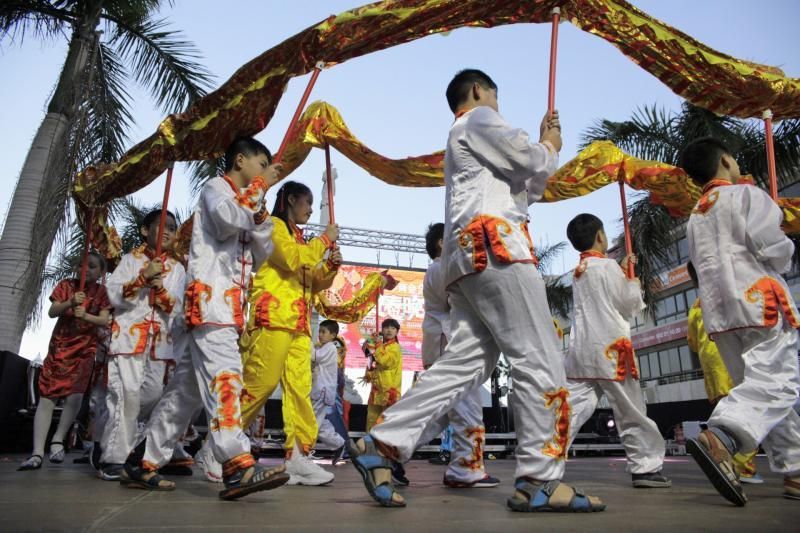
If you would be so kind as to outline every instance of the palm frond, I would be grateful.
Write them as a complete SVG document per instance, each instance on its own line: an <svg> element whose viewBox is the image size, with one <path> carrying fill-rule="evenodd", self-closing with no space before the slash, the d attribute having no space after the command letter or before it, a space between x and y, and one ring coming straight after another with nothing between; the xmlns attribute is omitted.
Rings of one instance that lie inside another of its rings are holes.
<svg viewBox="0 0 800 533"><path fill-rule="evenodd" d="M638 109L629 121L617 122L606 120L598 120L581 135L581 149L596 140L609 140L626 152L643 159L660 161L669 163L676 161L679 148L675 141L674 128L674 118L667 115L665 110L653 106Z"/></svg>
<svg viewBox="0 0 800 533"><path fill-rule="evenodd" d="M85 133L83 163L92 163L98 161L114 161L123 155L128 139L127 133L134 119L130 111L130 95L125 87L127 72L113 49L101 43L91 67L95 70L89 91L83 102L87 116L87 123L92 125Z"/></svg>
<svg viewBox="0 0 800 533"><path fill-rule="evenodd" d="M201 56L194 45L183 39L181 31L166 30L167 24L165 20L148 18L131 21L119 18L107 12L101 16L114 23L115 28L109 44L116 49L118 56L129 65L133 77L149 91L159 107L167 112L175 112L184 110L190 103L206 94L213 78L209 71L195 60Z"/></svg>
<svg viewBox="0 0 800 533"><path fill-rule="evenodd" d="M549 272L549 269L553 261L562 254L567 243L562 241L553 245L540 245L535 248L535 253L538 263L537 269L542 273Z"/></svg>
<svg viewBox="0 0 800 533"><path fill-rule="evenodd" d="M42 0L7 0L0 5L0 41L6 40L21 45L28 33L32 33L35 38L46 41L62 36L66 33L70 25L74 24L75 18L69 11L55 6L50 2Z"/></svg>
<svg viewBox="0 0 800 533"><path fill-rule="evenodd" d="M550 311L555 316L564 317L568 317L572 306L572 290L571 286L563 284L560 277L552 277L546 281L545 288Z"/></svg>
<svg viewBox="0 0 800 533"><path fill-rule="evenodd" d="M201 190L206 181L214 177L220 176L225 174L224 162L224 158L220 157L221 158L198 161L192 161L188 163L189 181L192 195L196 196Z"/></svg>

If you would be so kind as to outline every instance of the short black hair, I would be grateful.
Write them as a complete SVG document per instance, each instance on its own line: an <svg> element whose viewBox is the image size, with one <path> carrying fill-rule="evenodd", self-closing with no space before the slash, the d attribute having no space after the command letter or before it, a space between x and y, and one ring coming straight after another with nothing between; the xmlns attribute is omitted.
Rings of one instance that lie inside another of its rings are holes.
<svg viewBox="0 0 800 533"><path fill-rule="evenodd" d="M497 90L497 86L493 80L485 73L476 69L464 69L457 73L448 85L446 92L446 96L450 109L454 114L458 110L459 106L467 100L469 93L475 83L477 83L484 88Z"/></svg>
<svg viewBox="0 0 800 533"><path fill-rule="evenodd" d="M696 270L692 262L690 261L689 261L686 266L689 275L691 279L693 284L695 288L699 287L699 282Z"/></svg>
<svg viewBox="0 0 800 533"><path fill-rule="evenodd" d="M567 230L567 236L570 242L577 251L582 252L591 249L596 240L597 233L604 229L602 221L596 216L592 214L584 213L575 217L568 223Z"/></svg>
<svg viewBox="0 0 800 533"><path fill-rule="evenodd" d="M438 246L439 240L443 239L444 233L444 223L433 223L428 226L425 236L426 246L426 250L430 258L434 259L440 255L441 251Z"/></svg>
<svg viewBox="0 0 800 533"><path fill-rule="evenodd" d="M703 186L715 177L719 166L721 157L726 154L731 155L731 153L727 146L721 141L713 137L703 137L694 140L687 144L681 152L679 159L679 165L698 185Z"/></svg>
<svg viewBox="0 0 800 533"><path fill-rule="evenodd" d="M320 329L324 329L335 336L338 336L339 332L339 326L337 322L333 320L328 319L320 322L319 327Z"/></svg>
<svg viewBox="0 0 800 533"><path fill-rule="evenodd" d="M381 329L388 327L393 327L397 329L398 331L401 329L398 321L392 318L388 318L383 321L381 325Z"/></svg>
<svg viewBox="0 0 800 533"><path fill-rule="evenodd" d="M230 171L233 167L237 155L240 154L250 157L261 154L266 155L269 163L271 164L273 159L270 151L263 143L251 137L238 137L230 144L225 153L224 159L226 172Z"/></svg>
<svg viewBox="0 0 800 533"><path fill-rule="evenodd" d="M157 208L152 210L145 215L140 226L149 229L153 223L160 220L161 212L161 208ZM167 215L173 219L177 225L177 218L171 211L167 210Z"/></svg>

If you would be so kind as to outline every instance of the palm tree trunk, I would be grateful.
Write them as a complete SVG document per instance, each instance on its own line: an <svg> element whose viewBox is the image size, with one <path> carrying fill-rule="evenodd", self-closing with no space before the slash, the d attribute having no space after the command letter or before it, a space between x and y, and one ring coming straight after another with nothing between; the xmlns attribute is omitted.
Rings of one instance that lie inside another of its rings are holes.
<svg viewBox="0 0 800 533"><path fill-rule="evenodd" d="M55 186L75 163L69 159L69 134L78 104L84 73L96 40L94 31L99 21L99 6L96 13L88 16L74 29L65 63L46 115L35 136L19 177L0 238L0 348L17 354L25 328L37 302L42 283L42 271L64 215L68 189ZM61 194L53 195L55 190L61 190Z"/></svg>

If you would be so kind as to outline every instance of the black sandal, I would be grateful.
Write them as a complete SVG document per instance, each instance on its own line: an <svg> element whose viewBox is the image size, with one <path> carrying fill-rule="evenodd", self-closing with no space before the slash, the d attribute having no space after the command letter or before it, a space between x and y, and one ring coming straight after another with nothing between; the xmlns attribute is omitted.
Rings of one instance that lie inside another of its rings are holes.
<svg viewBox="0 0 800 533"><path fill-rule="evenodd" d="M162 476L157 472L150 472L140 467L129 464L125 464L120 480L120 484L128 488L133 488L152 491L171 491L175 490L175 483L168 480ZM151 473L150 477L145 477ZM166 481L166 485L161 483Z"/></svg>
<svg viewBox="0 0 800 533"><path fill-rule="evenodd" d="M22 463L17 469L17 471L21 471L36 470L41 468L43 461L43 459L41 455L36 454L31 456Z"/></svg>

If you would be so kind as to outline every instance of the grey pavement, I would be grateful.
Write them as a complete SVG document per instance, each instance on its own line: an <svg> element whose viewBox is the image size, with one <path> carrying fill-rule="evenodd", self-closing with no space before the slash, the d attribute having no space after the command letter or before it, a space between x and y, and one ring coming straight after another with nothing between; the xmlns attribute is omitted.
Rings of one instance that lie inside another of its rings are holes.
<svg viewBox="0 0 800 533"><path fill-rule="evenodd" d="M689 457L669 457L664 470L673 480L673 489L633 489L622 457L579 457L568 461L566 480L605 500L609 508L601 514L523 514L507 511L504 501L512 494L514 465L512 460L487 461L488 471L503 480L500 487L492 489L447 489L440 483L445 468L414 460L406 468L412 486L401 489L409 505L404 509L383 509L370 499L351 464L335 467L336 480L328 487L286 487L253 495L236 502L219 501L216 493L222 485L207 483L197 468L193 477L172 477L178 484L177 491L161 493L122 488L118 483L96 480L87 466L71 464L77 453L70 453L62 466L45 463L40 471L19 472L15 470L23 455L0 456L0 531L316 531L331 532L386 531L421 532L436 531L503 532L526 531L721 531L800 532L800 502L782 498L782 478L769 472L765 458L759 457L757 462L766 483L747 487L749 502L745 508L736 508L719 497Z"/></svg>

